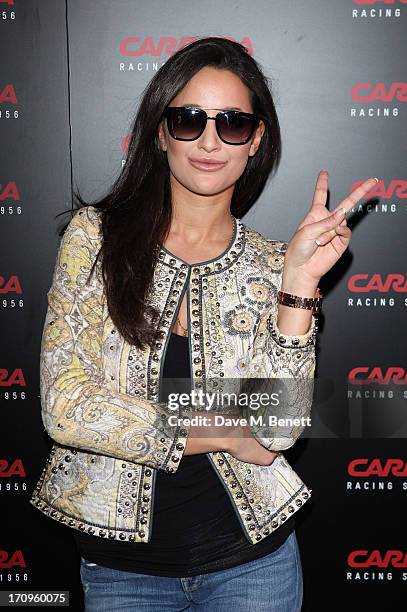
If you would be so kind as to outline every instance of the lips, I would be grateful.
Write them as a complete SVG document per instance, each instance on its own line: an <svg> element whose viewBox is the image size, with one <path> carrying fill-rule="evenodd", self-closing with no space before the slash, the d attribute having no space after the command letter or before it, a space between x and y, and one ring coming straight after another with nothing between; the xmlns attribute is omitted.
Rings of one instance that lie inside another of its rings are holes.
<svg viewBox="0 0 407 612"><path fill-rule="evenodd" d="M226 165L227 162L216 162L200 161L192 159L189 159L189 163L194 167L201 170L208 171L214 171L218 170L222 168Z"/></svg>

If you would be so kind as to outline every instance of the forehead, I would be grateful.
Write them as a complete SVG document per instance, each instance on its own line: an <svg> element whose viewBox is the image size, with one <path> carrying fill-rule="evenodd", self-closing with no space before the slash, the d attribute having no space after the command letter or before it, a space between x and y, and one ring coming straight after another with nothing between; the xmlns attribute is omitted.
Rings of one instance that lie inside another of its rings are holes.
<svg viewBox="0 0 407 612"><path fill-rule="evenodd" d="M170 105L191 105L211 109L219 108L224 109L233 109L251 112L250 91L237 75L228 70L205 67L196 73L172 101Z"/></svg>

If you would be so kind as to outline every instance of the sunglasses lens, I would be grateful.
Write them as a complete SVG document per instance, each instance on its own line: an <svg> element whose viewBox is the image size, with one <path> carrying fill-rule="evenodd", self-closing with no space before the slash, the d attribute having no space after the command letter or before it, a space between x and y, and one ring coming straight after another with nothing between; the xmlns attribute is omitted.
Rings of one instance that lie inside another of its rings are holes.
<svg viewBox="0 0 407 612"><path fill-rule="evenodd" d="M172 136L181 140L193 140L197 138L201 132L205 121L205 113L196 109L175 109L170 111L167 117L169 131Z"/></svg>
<svg viewBox="0 0 407 612"><path fill-rule="evenodd" d="M245 144L250 138L253 132L255 124L254 118L243 114L239 112L232 112L227 112L218 116L218 125L221 138L226 142L232 144Z"/></svg>

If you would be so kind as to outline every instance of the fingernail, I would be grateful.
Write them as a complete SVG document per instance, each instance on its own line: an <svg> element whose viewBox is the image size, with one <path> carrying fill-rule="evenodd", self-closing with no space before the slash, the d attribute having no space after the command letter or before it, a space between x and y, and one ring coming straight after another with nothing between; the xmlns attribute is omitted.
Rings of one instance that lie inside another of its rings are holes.
<svg viewBox="0 0 407 612"><path fill-rule="evenodd" d="M379 181L379 179L375 177L372 178L378 183Z"/></svg>

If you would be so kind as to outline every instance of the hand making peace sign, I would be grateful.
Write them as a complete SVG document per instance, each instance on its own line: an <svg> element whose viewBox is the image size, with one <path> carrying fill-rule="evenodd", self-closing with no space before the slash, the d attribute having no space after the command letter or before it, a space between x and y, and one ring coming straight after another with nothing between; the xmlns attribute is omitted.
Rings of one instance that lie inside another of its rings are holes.
<svg viewBox="0 0 407 612"><path fill-rule="evenodd" d="M346 218L343 214L343 210L347 212L368 192L377 184L378 179L370 178L348 195L332 213L326 209L328 184L328 174L327 170L321 170L318 176L311 208L296 230L293 236L289 242L285 258L285 274L308 283L313 286L317 287L321 277L328 272L344 253L349 244L351 236L351 231L347 226Z"/></svg>

